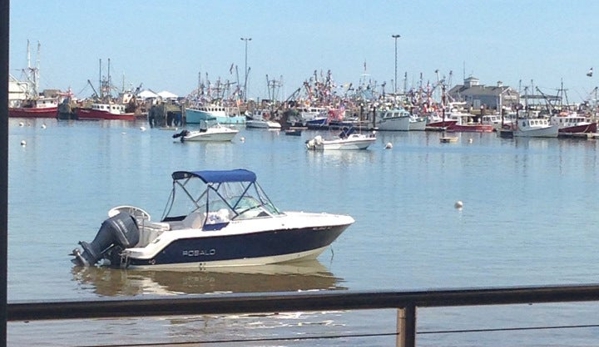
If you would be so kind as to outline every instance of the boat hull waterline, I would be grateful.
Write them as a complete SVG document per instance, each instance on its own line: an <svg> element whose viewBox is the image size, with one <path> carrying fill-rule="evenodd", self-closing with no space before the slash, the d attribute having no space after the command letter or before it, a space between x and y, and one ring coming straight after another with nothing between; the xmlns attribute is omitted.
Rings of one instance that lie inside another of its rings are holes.
<svg viewBox="0 0 599 347"><path fill-rule="evenodd" d="M155 255L146 258L141 252L137 257L131 255L128 266L132 268L143 268L170 267L175 263L179 267L204 268L229 266L255 266L311 259L317 258L350 224L323 228L319 227L311 227L292 229L280 229L256 233L225 236L203 237L196 237L174 240Z"/></svg>

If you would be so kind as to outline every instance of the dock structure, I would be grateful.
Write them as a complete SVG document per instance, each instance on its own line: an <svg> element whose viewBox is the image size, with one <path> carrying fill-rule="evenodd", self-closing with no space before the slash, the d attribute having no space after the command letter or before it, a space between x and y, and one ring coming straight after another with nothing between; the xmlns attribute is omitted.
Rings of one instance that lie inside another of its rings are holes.
<svg viewBox="0 0 599 347"><path fill-rule="evenodd" d="M160 103L151 107L148 113L148 120L151 126L161 127L165 127L180 126L184 124L184 118L182 108L182 106L174 103Z"/></svg>

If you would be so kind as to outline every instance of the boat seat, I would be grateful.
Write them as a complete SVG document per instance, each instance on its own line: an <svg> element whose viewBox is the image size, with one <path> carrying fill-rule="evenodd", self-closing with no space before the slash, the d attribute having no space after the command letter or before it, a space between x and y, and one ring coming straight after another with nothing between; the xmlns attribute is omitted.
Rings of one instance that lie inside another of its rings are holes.
<svg viewBox="0 0 599 347"><path fill-rule="evenodd" d="M182 225L186 228L200 229L203 225L205 218L205 213L203 212L192 212L182 220Z"/></svg>
<svg viewBox="0 0 599 347"><path fill-rule="evenodd" d="M230 221L231 217L228 210L226 209L220 209L220 210L213 212L209 212L208 216L208 220L205 222L208 224L214 224L225 223Z"/></svg>

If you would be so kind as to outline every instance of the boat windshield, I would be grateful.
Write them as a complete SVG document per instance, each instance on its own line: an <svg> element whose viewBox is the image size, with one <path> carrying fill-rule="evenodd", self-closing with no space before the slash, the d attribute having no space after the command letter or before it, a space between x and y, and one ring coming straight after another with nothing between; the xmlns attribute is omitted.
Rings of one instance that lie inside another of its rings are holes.
<svg viewBox="0 0 599 347"><path fill-rule="evenodd" d="M273 216L283 214L275 206L255 180L244 181L236 180L232 181L204 182L199 176L192 176L176 178L173 181L173 188L162 220L179 220L194 212L204 212L207 216L211 213L217 213L222 216L226 213L228 220Z"/></svg>

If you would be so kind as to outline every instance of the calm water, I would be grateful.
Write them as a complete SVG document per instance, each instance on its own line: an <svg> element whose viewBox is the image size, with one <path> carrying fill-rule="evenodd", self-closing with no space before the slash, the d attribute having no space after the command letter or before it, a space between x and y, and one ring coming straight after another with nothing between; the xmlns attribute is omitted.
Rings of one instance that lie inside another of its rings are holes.
<svg viewBox="0 0 599 347"><path fill-rule="evenodd" d="M440 144L440 132L378 133L378 142L365 152L306 152L303 142L317 133L305 132L301 138L277 132L243 129L233 143L203 144L174 142L172 130L140 129L142 125L123 122L57 122L53 120L30 120L28 125L19 126L20 119L9 120L9 301L99 298L103 297L238 292L290 291L322 289L345 290L390 290L554 284L597 283L598 268L598 145L596 141L544 139L501 140L494 134L460 134L458 143ZM226 169L245 168L255 171L268 196L283 210L325 211L352 215L356 221L317 261L297 266L276 266L239 273L175 273L73 268L68 255L80 240L91 241L111 207L127 203L145 208L156 220L161 216L171 188L170 174L177 170ZM394 332L395 310L301 313L271 316L193 317L155 319L93 320L77 325L67 322L9 323L10 346L42 345L59 346L221 339L240 337L301 336L308 334L357 334ZM419 310L418 332L460 329L506 328L525 326L599 324L596 304L568 304ZM592 346L599 340L599 328L459 334L418 334L418 346L477 346L481 344L500 346ZM253 345L326 346L358 345L387 346L396 343L393 337L260 343ZM465 204L461 211L453 207L458 199ZM383 148L390 141L392 149Z"/></svg>

